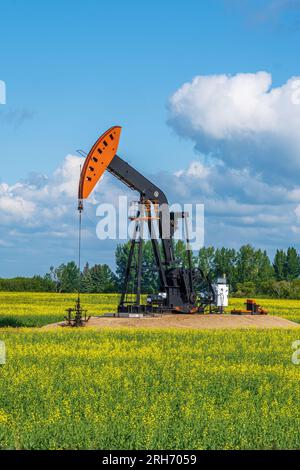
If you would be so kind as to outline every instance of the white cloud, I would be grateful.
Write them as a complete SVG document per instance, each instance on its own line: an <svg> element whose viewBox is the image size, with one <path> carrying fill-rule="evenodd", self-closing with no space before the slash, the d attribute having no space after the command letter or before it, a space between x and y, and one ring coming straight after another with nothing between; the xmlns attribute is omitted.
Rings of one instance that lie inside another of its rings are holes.
<svg viewBox="0 0 300 470"><path fill-rule="evenodd" d="M11 192L9 186L3 183L0 187L0 211L2 211L4 219L6 216L10 217L20 219L25 221L30 219L34 213L36 207L34 202L26 200L22 197L16 196Z"/></svg>
<svg viewBox="0 0 300 470"><path fill-rule="evenodd" d="M295 172L300 172L300 160L299 156L300 148L300 105L296 105L300 87L299 77L293 77L280 87L272 88L272 77L267 71L249 74L242 73L234 76L221 75L207 76L198 76L175 92L171 98L169 104L170 115L169 122L180 135L192 139L195 143L196 150L204 154L209 154L221 160L232 168L242 169L247 168L260 173L266 181L286 182L288 178L292 181L297 178Z"/></svg>
<svg viewBox="0 0 300 470"><path fill-rule="evenodd" d="M183 84L171 97L169 103L169 123L179 135L193 141L198 159L177 171L175 175L177 182L169 185L176 188L176 194L183 198L205 204L206 224L206 242L238 246L245 242L257 243L264 248L284 247L293 243L297 246L300 221L300 87L299 77L293 77L280 87L272 88L272 76L266 72L248 74L242 73L234 76L220 75L195 77L191 82ZM195 181L195 177L198 172L199 185Z"/></svg>
<svg viewBox="0 0 300 470"><path fill-rule="evenodd" d="M80 168L83 163L84 159L76 156L68 155L65 159L63 165L55 171L54 175L54 179L55 183L52 188L52 193L55 191L58 196L65 195L71 198L76 198L78 193L78 183L80 175Z"/></svg>
<svg viewBox="0 0 300 470"><path fill-rule="evenodd" d="M77 197L80 168L84 161L82 157L67 155L60 166L53 174L49 176L31 173L26 180L10 185L4 182L0 184L0 202L1 222L0 227L1 275L5 276L22 274L45 273L51 265L55 265L77 258L78 234L78 222ZM96 238L96 227L99 220L96 216L96 205L101 202L108 202L117 204L118 194L126 192L127 188L118 189L118 183L107 173L98 185L89 199L84 204L82 235L83 245L82 249L84 261L89 260L96 263L108 262L108 255L113 263L115 245L108 254L107 249L110 245L106 241L102 243ZM17 258L21 264L16 263Z"/></svg>
<svg viewBox="0 0 300 470"><path fill-rule="evenodd" d="M66 213L71 199L76 197L79 177L79 171L82 158L74 156L68 155L65 159L61 167L49 178L42 175L31 174L26 181L22 181L10 186L4 182L0 186L0 208L8 219L10 223L13 221L25 226L34 224L36 226L45 224L48 219L56 218L58 219Z"/></svg>
<svg viewBox="0 0 300 470"><path fill-rule="evenodd" d="M182 170L175 172L175 176L179 178L183 176L193 177L197 179L205 179L209 175L210 169L202 164L201 162L197 161L192 161L186 171Z"/></svg>
<svg viewBox="0 0 300 470"><path fill-rule="evenodd" d="M271 82L271 76L265 72L260 72L256 74L241 74L231 77L225 75L211 76L198 76L190 83L184 84L172 97L170 102L172 116L186 121L194 132L202 132L216 139L224 139L233 137L237 133L246 133L267 131L275 127L276 115L273 104L278 93L274 91L269 93Z"/></svg>

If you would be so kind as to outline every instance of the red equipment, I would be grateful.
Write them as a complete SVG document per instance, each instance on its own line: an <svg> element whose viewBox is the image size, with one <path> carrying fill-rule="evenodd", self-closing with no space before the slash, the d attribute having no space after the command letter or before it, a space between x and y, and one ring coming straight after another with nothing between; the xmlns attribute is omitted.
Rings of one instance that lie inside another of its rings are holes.
<svg viewBox="0 0 300 470"><path fill-rule="evenodd" d="M231 311L231 314L240 315L264 315L268 314L268 311L261 306L257 304L255 300L253 299L247 299L245 304L246 308L246 310L241 310L235 309Z"/></svg>

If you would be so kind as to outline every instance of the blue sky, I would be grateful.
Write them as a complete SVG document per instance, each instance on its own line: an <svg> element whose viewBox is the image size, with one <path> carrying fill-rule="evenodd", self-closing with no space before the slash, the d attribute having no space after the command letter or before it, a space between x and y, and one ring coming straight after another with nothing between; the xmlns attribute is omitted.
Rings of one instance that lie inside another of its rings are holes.
<svg viewBox="0 0 300 470"><path fill-rule="evenodd" d="M176 172L185 171L180 183L190 176L189 168L193 160L204 166L209 164L203 153L209 154L207 146L203 147L203 129L194 133L187 131L191 116L175 110L170 100L185 83L191 83L196 76L234 75L264 71L272 76L272 87L282 87L293 77L300 76L299 49L300 27L300 2L296 0L252 1L217 0L203 1L115 1L111 3L89 0L39 2L32 0L2 0L0 10L0 79L5 81L7 89L7 105L0 105L0 142L1 166L0 183L9 187L9 198L20 198L15 189L15 184L36 184L39 174L50 176L63 165L66 155L75 155L78 148L88 150L99 135L113 124L122 124L123 130L119 154L148 175L158 175L162 185ZM72 237L58 242L42 224L38 227L9 214L10 202L6 207L7 196L0 208L5 216L0 225L1 275L29 274L46 271L49 266L73 258ZM241 204L238 217L247 217L249 230L233 234L232 226L242 226L236 214L223 213L221 196L213 197L214 207L208 203L208 243L238 246L248 241L273 252L274 247L298 243L297 220L286 220L283 225L294 225L294 233L271 237L278 226L274 217L274 225L264 229L262 220L251 221L245 205L251 205L251 196L239 195L239 189L232 183L222 188L224 200L229 199ZM258 165L254 162L236 167L236 171L248 171L264 184L272 180L272 186L264 189L272 203L271 216L275 217L276 206L282 213L280 195L274 193L279 188L298 191L295 171L283 181L272 177L273 163L266 158ZM94 241L97 252L95 261L87 249L86 258L91 262L113 262L113 247ZM219 145L218 156L230 170L235 168L232 151L228 152L228 145ZM234 148L242 152L246 141L233 135ZM193 192L193 198L205 203L205 193ZM289 207L297 216L298 198L293 195L293 207ZM214 170L214 181L221 179L218 165ZM211 134L207 142L215 149ZM36 239L35 246L31 247L32 236ZM63 192L60 204L65 204ZM69 231L74 221L71 216Z"/></svg>

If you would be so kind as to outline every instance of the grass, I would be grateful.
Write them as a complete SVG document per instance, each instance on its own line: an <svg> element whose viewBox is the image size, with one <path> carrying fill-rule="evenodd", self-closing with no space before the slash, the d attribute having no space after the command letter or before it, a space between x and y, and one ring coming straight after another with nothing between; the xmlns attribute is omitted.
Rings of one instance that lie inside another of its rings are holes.
<svg viewBox="0 0 300 470"><path fill-rule="evenodd" d="M8 362L0 368L0 448L5 449L284 449L297 449L300 445L300 397L299 393L300 367L291 363L292 342L298 338L299 332L291 330L242 331L185 331L107 330L47 331L28 329L11 330L1 329L0 338L6 342Z"/></svg>
<svg viewBox="0 0 300 470"><path fill-rule="evenodd" d="M76 298L76 294L33 293L12 293L0 292L0 327L6 326L19 327L39 327L53 322L63 321L66 309L73 306ZM119 299L119 294L82 294L82 304L88 311L88 315L99 315L105 312L111 312L116 310ZM300 300L257 299L258 302L268 309L271 314L283 317L296 322L300 323ZM228 313L233 308L243 308L244 299L231 298L230 305L227 309Z"/></svg>

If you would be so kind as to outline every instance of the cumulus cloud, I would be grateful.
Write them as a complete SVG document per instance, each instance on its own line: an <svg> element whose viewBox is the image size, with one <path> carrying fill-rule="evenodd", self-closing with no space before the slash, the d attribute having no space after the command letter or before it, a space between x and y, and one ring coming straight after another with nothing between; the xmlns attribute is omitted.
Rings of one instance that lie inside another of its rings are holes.
<svg viewBox="0 0 300 470"><path fill-rule="evenodd" d="M18 197L14 198L9 195L3 195L0 199L0 209L6 213L14 217L20 217L26 220L34 213L35 208L35 204L29 201L27 201L22 198Z"/></svg>
<svg viewBox="0 0 300 470"><path fill-rule="evenodd" d="M182 170L177 170L179 171L175 172L175 176L179 177L179 178L184 175L185 175L189 177L193 177L199 179L204 179L208 177L210 171L208 167L206 167L199 161L193 161L191 163L186 171Z"/></svg>
<svg viewBox="0 0 300 470"><path fill-rule="evenodd" d="M272 88L272 76L265 71L252 74L238 74L234 76L221 75L209 76L198 76L175 92L169 101L169 124L182 136L193 140L197 151L220 160L232 168L241 169L247 168L253 172L261 174L264 180L279 183L297 184L300 167L299 153L300 149L300 107L299 102L300 92L300 77L293 77L280 87Z"/></svg>
<svg viewBox="0 0 300 470"><path fill-rule="evenodd" d="M208 167L208 176L204 179L189 176L189 168L195 164L191 163L187 167L171 177L161 180L161 186L168 188L168 194L171 202L204 203L205 213L205 245L226 246L238 248L243 244L250 243L260 248L267 249L271 257L277 248L285 248L290 245L299 246L300 220L300 204L296 204L296 198L292 197L288 188L269 185L259 179L251 178L248 172L244 170L235 170L228 168L224 165L214 165Z"/></svg>
<svg viewBox="0 0 300 470"><path fill-rule="evenodd" d="M37 272L41 273L46 272L50 265L55 265L71 259L76 259L77 253L78 222L77 201L77 196L80 167L85 159L72 155L67 155L57 170L50 176L32 173L24 180L11 185L4 183L0 184L0 201L1 223L0 228L1 272L3 276ZM99 220L96 216L96 204L102 202L113 202L117 207L118 190L110 175L106 174L89 199L84 203L83 229L82 236L84 244L83 248L86 258L94 262L109 262L108 257L113 261L113 252L105 253L109 244L99 242L96 236L96 226Z"/></svg>
<svg viewBox="0 0 300 470"><path fill-rule="evenodd" d="M44 225L48 223L50 219L64 215L67 207L66 203L70 202L70 199L76 195L76 190L78 183L79 171L82 158L69 155L65 159L61 167L49 178L44 175L38 175L33 173L25 180L12 185L4 183L0 184L0 207L4 214L4 220L1 222L14 222L20 224L20 226L33 226Z"/></svg>
<svg viewBox="0 0 300 470"><path fill-rule="evenodd" d="M266 223L275 222L275 217L280 221L289 221L286 217L288 213L290 220L296 221L295 217L294 210L297 205L299 190L291 191L283 186L273 186L262 181L259 177L255 178L245 169L241 170L231 169L223 165L213 165L206 167L201 164L206 170L206 176L204 180L201 173L198 178L193 172L193 168L200 162L193 161L184 169L176 172L174 176L175 180L166 182L170 188L176 188L176 192L172 195L174 200L180 193L180 198L185 201L205 203L206 211L208 217L216 216L225 217L244 217L251 216L253 222L264 219ZM250 219L245 219L248 224ZM242 218L240 223L243 224Z"/></svg>
<svg viewBox="0 0 300 470"><path fill-rule="evenodd" d="M195 145L195 162L186 162L186 167L176 171L176 192L180 197L205 203L206 225L206 243L217 243L223 239L223 244L239 245L245 242L251 242L272 251L275 245L284 247L289 244L298 244L300 217L300 77L293 77L280 87L272 87L272 76L266 72L248 74L203 76L197 76L190 82L183 84L171 97L169 103L169 123L180 136L192 140Z"/></svg>
<svg viewBox="0 0 300 470"><path fill-rule="evenodd" d="M0 184L0 208L3 213L2 222L18 223L20 227L34 227L52 225L55 220L59 226L61 220L68 221L76 211L76 205L78 190L78 184L80 173L80 169L84 161L84 158L72 155L67 155L63 161L62 165L49 177L41 174L31 173L28 178L12 185L4 183ZM90 198L86 201L85 206L88 213L90 208L99 202L114 201L116 197L116 192L109 178L106 174Z"/></svg>

